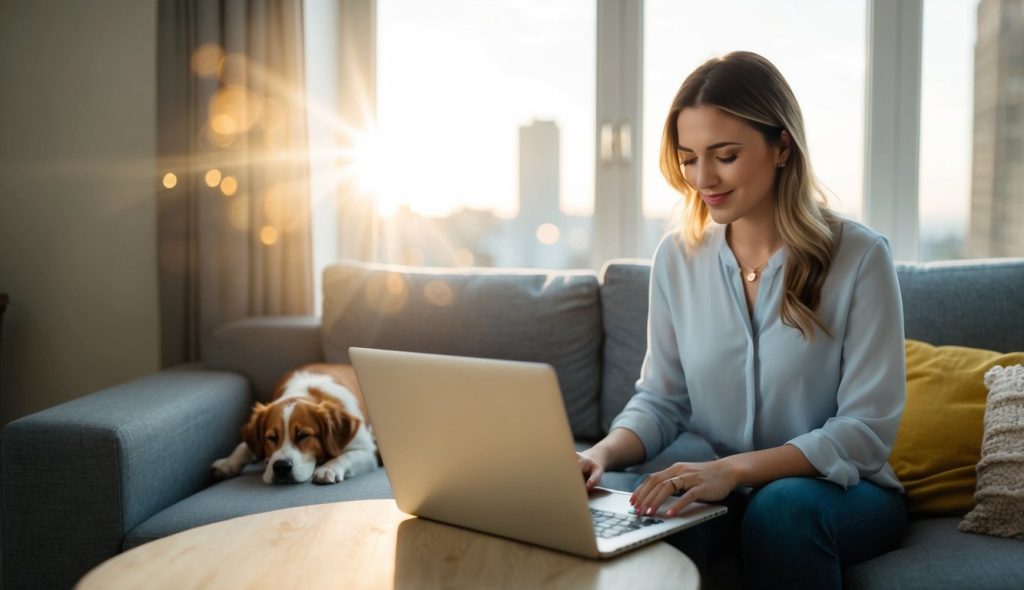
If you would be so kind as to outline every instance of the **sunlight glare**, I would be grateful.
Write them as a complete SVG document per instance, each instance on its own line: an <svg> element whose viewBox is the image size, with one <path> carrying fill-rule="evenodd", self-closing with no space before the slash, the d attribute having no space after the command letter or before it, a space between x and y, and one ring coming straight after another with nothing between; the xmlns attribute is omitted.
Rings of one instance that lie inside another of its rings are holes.
<svg viewBox="0 0 1024 590"><path fill-rule="evenodd" d="M380 182L383 177L383 160L382 147L379 135L371 132L360 136L354 139L354 154L353 169L358 182L358 186L361 193L366 193L377 196L381 188ZM397 202L392 210L397 208Z"/></svg>

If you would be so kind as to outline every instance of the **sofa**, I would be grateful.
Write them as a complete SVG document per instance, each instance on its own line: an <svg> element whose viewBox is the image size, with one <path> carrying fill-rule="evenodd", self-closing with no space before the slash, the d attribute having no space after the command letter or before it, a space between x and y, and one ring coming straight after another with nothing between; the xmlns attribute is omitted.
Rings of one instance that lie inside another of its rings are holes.
<svg viewBox="0 0 1024 590"><path fill-rule="evenodd" d="M569 421L581 449L601 436L631 395L645 350L649 265L644 261L621 260L608 263L601 273L582 271L423 270L343 263L324 272L324 317L253 317L230 323L217 330L201 364L178 366L65 403L10 423L0 437L3 581L5 589L70 587L92 567L121 552L188 528L243 515L299 505L392 497L384 469L331 485L266 486L258 479L259 465L250 465L239 477L219 482L211 480L210 463L233 450L254 400L267 400L278 377L305 362L346 362L348 345L549 362L557 371ZM1024 351L1024 259L898 265L907 338L1003 351ZM848 588L1024 588L1024 541L958 532L959 515L914 515L900 547L875 559L846 568L844 576ZM646 465L605 476L604 485L626 489L643 473L681 459L698 460L707 450L686 435ZM737 578L720 571L705 578L705 587L734 586Z"/></svg>

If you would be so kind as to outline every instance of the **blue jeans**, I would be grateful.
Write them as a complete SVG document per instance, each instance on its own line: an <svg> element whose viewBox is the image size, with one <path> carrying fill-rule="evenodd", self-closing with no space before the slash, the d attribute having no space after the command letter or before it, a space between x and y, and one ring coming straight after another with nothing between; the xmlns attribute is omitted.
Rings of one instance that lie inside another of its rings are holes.
<svg viewBox="0 0 1024 590"><path fill-rule="evenodd" d="M825 480L803 477L781 478L748 494L734 493L723 501L729 508L728 514L682 532L668 539L671 544L686 553L703 570L713 559L727 552L740 554L744 588L793 588L842 589L842 568L875 557L895 547L904 533L907 515L903 496L895 490L883 488L865 480L846 489Z"/></svg>

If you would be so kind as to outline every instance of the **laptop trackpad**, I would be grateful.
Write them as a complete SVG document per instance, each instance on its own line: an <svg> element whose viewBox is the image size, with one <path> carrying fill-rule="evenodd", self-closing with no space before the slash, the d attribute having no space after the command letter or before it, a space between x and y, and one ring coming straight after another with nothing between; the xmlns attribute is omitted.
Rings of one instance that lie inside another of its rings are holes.
<svg viewBox="0 0 1024 590"><path fill-rule="evenodd" d="M594 509L626 514L634 515L632 507L629 503L630 493L599 487L595 487L588 492L588 503L590 508ZM707 511L710 506L700 502L694 502L674 519L686 519L693 515ZM668 518L665 513L679 497L672 496L665 501L654 516L661 518Z"/></svg>

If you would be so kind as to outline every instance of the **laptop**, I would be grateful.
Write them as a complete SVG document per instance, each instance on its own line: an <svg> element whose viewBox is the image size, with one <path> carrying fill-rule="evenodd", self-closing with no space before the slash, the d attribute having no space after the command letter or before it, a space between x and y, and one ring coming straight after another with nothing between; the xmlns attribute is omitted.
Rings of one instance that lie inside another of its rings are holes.
<svg viewBox="0 0 1024 590"><path fill-rule="evenodd" d="M669 501L653 516L633 515L627 493L598 487L587 493L554 369L548 364L381 350L353 347L349 350L397 506L405 513L593 559L608 558L725 514L726 507L696 502L676 517L665 517Z"/></svg>

